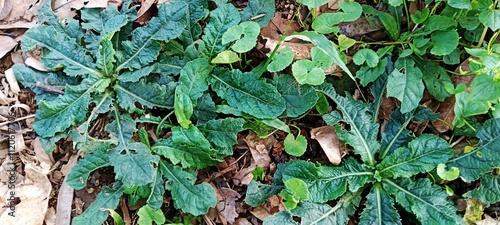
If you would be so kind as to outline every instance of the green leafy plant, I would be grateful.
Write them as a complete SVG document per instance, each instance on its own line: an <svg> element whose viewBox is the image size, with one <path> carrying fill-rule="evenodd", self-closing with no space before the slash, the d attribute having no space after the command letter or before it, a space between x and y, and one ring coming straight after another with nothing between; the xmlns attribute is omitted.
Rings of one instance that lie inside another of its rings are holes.
<svg viewBox="0 0 500 225"><path fill-rule="evenodd" d="M341 120L349 125L350 129L343 129L337 125L338 138L353 147L353 151L359 157L349 157L338 167L318 165L310 162L294 161L279 165L273 185L250 184L246 199L247 203L254 206L259 204L269 196L280 193L287 201L294 203L286 207L291 211L280 212L266 219L265 224L275 224L286 221L287 224L298 224L292 219L292 215L301 217L302 224L346 224L365 193L369 193L366 197L365 207L361 215L360 224L402 224L395 203L403 209L414 214L422 224L463 224L462 220L456 213L456 209L444 189L434 184L427 178L416 178L417 175L435 170L439 164L446 163L453 157L453 151L446 141L437 136L428 134L415 137L406 130L406 125L411 121L435 120L438 115L427 109L420 106L409 112L403 113L399 110L394 111L391 116L392 120L386 125L386 129L381 133L382 139L378 139L379 124L374 122L372 105L339 96L329 85L321 85L316 89L334 101L342 115ZM289 181L295 182L296 178L307 184L308 196L290 198L299 186L290 187ZM336 206L332 207L324 203L340 198ZM462 169L466 165L457 167Z"/></svg>

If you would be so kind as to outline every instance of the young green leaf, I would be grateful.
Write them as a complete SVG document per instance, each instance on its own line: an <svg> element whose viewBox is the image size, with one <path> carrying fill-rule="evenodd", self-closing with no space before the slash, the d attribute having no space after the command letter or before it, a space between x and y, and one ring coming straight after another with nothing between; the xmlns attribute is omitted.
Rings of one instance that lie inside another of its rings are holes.
<svg viewBox="0 0 500 225"><path fill-rule="evenodd" d="M430 12L429 8L423 8L422 11L417 10L412 14L410 16L412 20L415 24L420 24L424 22L428 17L430 13Z"/></svg>
<svg viewBox="0 0 500 225"><path fill-rule="evenodd" d="M401 112L404 113L409 112L414 109L418 106L420 101L423 96L424 89L424 85L422 81L422 77L423 75L421 71L418 67L415 67L415 62L408 58L399 58L395 64L395 70L389 75L387 85L387 96L394 97L401 101Z"/></svg>
<svg viewBox="0 0 500 225"><path fill-rule="evenodd" d="M453 125L457 127L461 127L465 125L465 118L486 113L487 113L490 108L489 103L485 101L471 101L471 94L466 92L462 92L455 95L456 100L454 109L455 117L453 121Z"/></svg>
<svg viewBox="0 0 500 225"><path fill-rule="evenodd" d="M419 173L428 172L435 168L438 164L443 163L453 156L453 151L447 142L439 137L434 135L426 134L427 135L422 135L408 144L408 148L401 147L397 149L380 163L376 167L380 176L385 177L390 177L394 178L401 177L410 177Z"/></svg>
<svg viewBox="0 0 500 225"><path fill-rule="evenodd" d="M164 224L166 221L165 215L163 213L161 209L159 209L155 210L148 205L145 205L139 209L137 213L139 217L138 221L138 224L145 225L153 225L153 221L156 224Z"/></svg>
<svg viewBox="0 0 500 225"><path fill-rule="evenodd" d="M446 170L446 166L444 163L440 163L437 167L436 172L441 179L445 180L450 181L454 180L459 177L460 171L457 167L453 167L449 169L451 170Z"/></svg>
<svg viewBox="0 0 500 225"><path fill-rule="evenodd" d="M379 57L376 52L370 49L366 48L364 49L359 50L354 54L353 58L353 62L357 65L361 65L364 63L365 63L371 68L375 67L378 65L379 61Z"/></svg>
<svg viewBox="0 0 500 225"><path fill-rule="evenodd" d="M298 3L305 5L312 8L318 7L323 5L327 3L329 1L327 0L297 0Z"/></svg>
<svg viewBox="0 0 500 225"><path fill-rule="evenodd" d="M326 77L326 75L323 69L314 66L314 64L312 61L305 59L301 59L292 64L292 71L293 75L299 84L319 85L323 83Z"/></svg>
<svg viewBox="0 0 500 225"><path fill-rule="evenodd" d="M215 192L209 183L203 183L195 185L196 179L196 175L183 170L179 167L173 166L163 161L159 161L159 166L163 176L170 181L166 183L166 189L170 190L174 201L174 205L176 208L181 209L185 212L190 213L196 216L199 215L206 214L209 208L216 206L217 200Z"/></svg>
<svg viewBox="0 0 500 225"><path fill-rule="evenodd" d="M293 178L286 181L285 180L285 185L286 189L282 190L281 194L283 198L283 203L288 210L294 209L300 201L307 200L309 197L310 193L308 189L307 184L303 181L299 179L295 178Z"/></svg>
<svg viewBox="0 0 500 225"><path fill-rule="evenodd" d="M285 101L273 85L267 83L262 79L258 79L253 73L243 73L238 70L234 70L230 71L222 69L216 69L212 75L212 80L211 78L212 87L219 96L227 101L230 106L240 110L253 116L261 119L274 118L282 114L286 107Z"/></svg>
<svg viewBox="0 0 500 225"><path fill-rule="evenodd" d="M247 6L241 13L241 20L244 21L251 20L257 22L261 28L265 27L268 23L273 17L275 13L275 1L271 0L252 0L254 1L249 1ZM264 16L260 17L258 17L262 15Z"/></svg>
<svg viewBox="0 0 500 225"><path fill-rule="evenodd" d="M220 4L215 10L211 11L210 16L210 21L206 26L204 30L204 34L202 38L205 43L205 54L211 59L217 54L225 50L226 46L222 44L222 35L230 28L240 23L240 16L238 10L231 4L226 3L224 4Z"/></svg>
<svg viewBox="0 0 500 225"><path fill-rule="evenodd" d="M500 143L500 119L491 119L485 122L477 131L476 135L481 141L481 145L469 152L466 152L451 159L447 164L448 167L455 167L459 168L461 178L467 182L470 182L479 179L484 174L490 171L494 167L500 166L500 157L497 156L498 154Z"/></svg>
<svg viewBox="0 0 500 225"><path fill-rule="evenodd" d="M221 44L225 45L231 42L235 42L231 47L234 51L238 53L242 53L250 51L256 44L257 38L260 32L260 27L258 23L251 21L247 21L239 24L235 26L231 27L223 34Z"/></svg>
<svg viewBox="0 0 500 225"><path fill-rule="evenodd" d="M433 45L433 46L430 52L435 55L440 56L447 55L454 51L457 47L459 43L459 34L454 30L451 30L447 31L438 31L434 32L431 34L431 38Z"/></svg>
<svg viewBox="0 0 500 225"><path fill-rule="evenodd" d="M228 50L227 50L220 52L218 55L211 60L211 63L218 64L230 64L236 62L241 61L241 59L235 52Z"/></svg>
<svg viewBox="0 0 500 225"><path fill-rule="evenodd" d="M388 63L388 59L384 58L377 63L375 67L371 68L371 67L367 65L363 65L356 73L356 77L360 79L360 83L364 86L369 85L367 84L373 81L374 81L381 75L385 72Z"/></svg>
<svg viewBox="0 0 500 225"><path fill-rule="evenodd" d="M119 188L114 190L106 186L104 186L101 191L96 198L84 212L72 220L72 224L77 225L101 224L108 218L108 212L100 209L104 208L115 209L118 205L120 199L123 194L123 188Z"/></svg>
<svg viewBox="0 0 500 225"><path fill-rule="evenodd" d="M396 200L406 211L414 213L419 221L423 224L436 224L451 225L464 224L463 220L455 214L457 210L453 203L447 199L448 196L446 192L442 190L439 186L432 185L428 179L401 179L394 181L388 179L384 179L383 184L383 188L391 195L395 196Z"/></svg>
<svg viewBox="0 0 500 225"><path fill-rule="evenodd" d="M258 119L257 121L262 123L268 126L279 130L284 131L288 133L290 133L290 129L288 125L284 122L277 118L273 119Z"/></svg>
<svg viewBox="0 0 500 225"><path fill-rule="evenodd" d="M276 54L273 59L271 63L270 62L267 68L268 72L278 72L285 69L287 67L292 63L294 56L292 49L289 47L285 47Z"/></svg>
<svg viewBox="0 0 500 225"><path fill-rule="evenodd" d="M461 9L472 9L471 2L470 0L450 0L446 2L448 5L454 8Z"/></svg>
<svg viewBox="0 0 500 225"><path fill-rule="evenodd" d="M174 112L176 116L177 120L178 123L184 128L188 128L192 123L190 119L193 113L193 105L189 95L183 92L180 88L182 86L178 86L176 89L175 93L174 106Z"/></svg>
<svg viewBox="0 0 500 225"><path fill-rule="evenodd" d="M393 225L402 224L400 217L394 205L394 201L392 197L382 188L380 184L375 184L368 195L366 203L366 207L361 214L359 224L376 224L380 225L385 224L389 224Z"/></svg>
<svg viewBox="0 0 500 225"><path fill-rule="evenodd" d="M487 9L489 10L484 10L479 14L479 18L478 16L480 22L491 29L491 30L495 32L496 31L500 28L500 18L500 10L494 9L493 10Z"/></svg>
<svg viewBox="0 0 500 225"><path fill-rule="evenodd" d="M293 156L298 156L296 157L302 156L305 152L307 148L307 141L305 137L299 134L298 134L296 139L293 134L291 133L290 132L284 140L284 145L285 151L289 154Z"/></svg>

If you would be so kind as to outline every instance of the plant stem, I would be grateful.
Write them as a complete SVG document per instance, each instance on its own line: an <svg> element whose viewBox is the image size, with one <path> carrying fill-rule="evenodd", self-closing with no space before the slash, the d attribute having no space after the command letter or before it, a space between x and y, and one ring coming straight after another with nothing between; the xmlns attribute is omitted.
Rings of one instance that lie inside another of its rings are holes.
<svg viewBox="0 0 500 225"><path fill-rule="evenodd" d="M488 30L488 28L486 25L483 30L482 34L478 43L476 47L481 47L483 42Z"/></svg>
<svg viewBox="0 0 500 225"><path fill-rule="evenodd" d="M166 115L160 122L157 127L156 131L155 132L156 136L159 137L159 134L161 126L167 118L171 116L174 112L175 111L172 111Z"/></svg>

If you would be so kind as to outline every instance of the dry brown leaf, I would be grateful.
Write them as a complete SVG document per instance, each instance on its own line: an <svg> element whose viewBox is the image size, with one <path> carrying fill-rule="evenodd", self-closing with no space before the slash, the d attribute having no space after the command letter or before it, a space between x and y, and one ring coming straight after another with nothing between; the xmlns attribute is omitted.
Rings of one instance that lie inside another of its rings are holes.
<svg viewBox="0 0 500 225"><path fill-rule="evenodd" d="M257 218L262 221L269 216L273 215L262 205L259 206L253 209L250 213Z"/></svg>
<svg viewBox="0 0 500 225"><path fill-rule="evenodd" d="M53 207L49 207L51 208L48 208L44 219L45 225L64 225L62 224L56 224L56 213L54 208Z"/></svg>
<svg viewBox="0 0 500 225"><path fill-rule="evenodd" d="M1 36L0 34L0 43L2 43L0 46L0 59L2 58L8 53L16 46L18 42L12 38L7 36ZM0 4L1 2L3 0L0 0Z"/></svg>
<svg viewBox="0 0 500 225"><path fill-rule="evenodd" d="M243 185L247 185L253 180L253 176L252 171L256 168L255 164L252 164L250 167L244 168L237 172L233 177L233 182L236 186Z"/></svg>
<svg viewBox="0 0 500 225"><path fill-rule="evenodd" d="M85 6L85 0L55 0L53 3L52 7L57 16L61 19L69 18L73 18L77 15L76 10L79 10Z"/></svg>
<svg viewBox="0 0 500 225"><path fill-rule="evenodd" d="M108 5L108 0L89 0L87 4L86 3L85 8L106 8Z"/></svg>
<svg viewBox="0 0 500 225"><path fill-rule="evenodd" d="M11 11L14 4L14 0L0 0L0 20L1 20L7 17L10 12ZM0 57L1 59L1 55Z"/></svg>
<svg viewBox="0 0 500 225"><path fill-rule="evenodd" d="M236 211L235 204L236 200L240 198L241 196L239 193L229 188L219 188L219 192L221 197L222 198L218 200L217 206L216 206L218 210L220 215L230 224L234 223L236 217L237 218L238 217L238 213Z"/></svg>
<svg viewBox="0 0 500 225"><path fill-rule="evenodd" d="M48 169L42 168L32 163L27 163L24 168L26 175L25 179L20 184L15 186L15 197L20 198L20 203L15 206L15 217L8 215L11 211L5 208L0 208L0 221L4 224L21 224L26 225L43 224L48 206L49 196L52 188L49 180L47 177ZM6 204L6 197L10 196L9 192L13 189L8 189L8 185L0 185L0 204Z"/></svg>
<svg viewBox="0 0 500 225"><path fill-rule="evenodd" d="M16 0L15 3L7 16L0 21L0 29L23 28L29 28L37 26L38 23L37 18L38 13L38 9L43 2L44 1L22 0Z"/></svg>
<svg viewBox="0 0 500 225"><path fill-rule="evenodd" d="M24 64L33 68L39 71L43 71L45 72L49 71L43 64L41 61L33 57L29 57L31 56L27 57L25 61L24 60Z"/></svg>
<svg viewBox="0 0 500 225"><path fill-rule="evenodd" d="M291 48L293 53L294 53L294 58L295 60L302 59L306 59L311 58L310 51L313 46L314 48L314 44L310 44L297 43L289 42L284 41L286 42L282 42L277 51L278 52L284 48L286 47L290 47ZM266 45L265 43L264 47L269 49L272 50L278 45L279 41L279 39L277 40L265 37L262 38L266 40Z"/></svg>
<svg viewBox="0 0 500 225"><path fill-rule="evenodd" d="M258 137L258 135L253 132L252 131L249 135L244 138L244 140L248 146L257 167L258 166L263 168L266 172L269 167L270 162L271 164L271 159L269 154L271 149L276 142L277 142L275 138L272 136L266 139L262 139Z"/></svg>
<svg viewBox="0 0 500 225"><path fill-rule="evenodd" d="M52 161L50 156L46 152L43 148L39 137L36 137L33 143L33 147L36 155L36 157L38 160L38 162L46 164L49 166L52 166L54 162Z"/></svg>
<svg viewBox="0 0 500 225"><path fill-rule="evenodd" d="M137 13L137 18L141 17L144 13L146 13L156 1L157 0L144 0L144 2L143 0L140 8Z"/></svg>
<svg viewBox="0 0 500 225"><path fill-rule="evenodd" d="M16 78L15 77L13 70L11 68L7 70L6 69L5 74L6 78L9 84L10 89L13 93L17 95L20 91L20 88Z"/></svg>
<svg viewBox="0 0 500 225"><path fill-rule="evenodd" d="M335 131L335 127L331 126L324 126L312 129L310 133L312 139L316 139L325 153L329 160L333 165L340 165L343 154L343 151L341 147L341 143L337 136Z"/></svg>
<svg viewBox="0 0 500 225"><path fill-rule="evenodd" d="M500 219L495 219L486 214L483 216L486 218L480 221L476 222L476 225L500 225Z"/></svg>
<svg viewBox="0 0 500 225"><path fill-rule="evenodd" d="M340 23L339 26L339 33L342 34L346 35L347 37L356 38L378 31L382 31L383 29L383 25L377 20L376 20L372 23L368 22L368 20L364 17L360 17L360 18L352 22ZM371 25L373 24L374 26Z"/></svg>
<svg viewBox="0 0 500 225"><path fill-rule="evenodd" d="M253 224L249 222L248 219L244 218L238 218L238 220L237 218L233 224L234 225L251 225Z"/></svg>

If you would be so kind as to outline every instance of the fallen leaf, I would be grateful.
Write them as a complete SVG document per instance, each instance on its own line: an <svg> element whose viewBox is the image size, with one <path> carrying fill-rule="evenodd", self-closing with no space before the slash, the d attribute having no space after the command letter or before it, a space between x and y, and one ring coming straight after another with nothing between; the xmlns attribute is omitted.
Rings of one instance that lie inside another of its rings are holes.
<svg viewBox="0 0 500 225"><path fill-rule="evenodd" d="M51 208L48 208L44 219L45 225L56 225L56 215L55 209L53 207L49 207ZM62 224L57 224L58 225L64 225Z"/></svg>
<svg viewBox="0 0 500 225"><path fill-rule="evenodd" d="M257 218L262 221L264 221L266 217L273 215L262 205L259 206L253 209L250 213ZM263 204L265 204L264 202Z"/></svg>
<svg viewBox="0 0 500 225"><path fill-rule="evenodd" d="M54 162L52 161L50 156L46 153L41 144L40 139L39 137L36 137L33 143L33 147L35 152L36 157L39 163L43 163L48 165L46 166L52 166Z"/></svg>
<svg viewBox="0 0 500 225"><path fill-rule="evenodd" d="M12 38L7 36L1 36L0 34L0 43L2 43L0 46L0 59L2 58L8 53L16 46L18 42ZM3 0L0 0L0 4L1 2Z"/></svg>
<svg viewBox="0 0 500 225"><path fill-rule="evenodd" d="M156 1L157 0L143 0L140 9L138 10L137 15L138 18L142 16L145 12L149 10L151 7Z"/></svg>
<svg viewBox="0 0 500 225"><path fill-rule="evenodd" d="M341 148L341 143L337 136L335 131L335 127L331 126L323 126L321 127L315 128L311 130L310 135L312 139L316 139L325 153L329 160L333 165L339 165L341 161L342 157L344 151Z"/></svg>
<svg viewBox="0 0 500 225"><path fill-rule="evenodd" d="M49 71L43 64L41 61L33 57L29 56L28 56L24 62L24 64L33 68L39 71L41 71L45 72Z"/></svg>
<svg viewBox="0 0 500 225"><path fill-rule="evenodd" d="M233 177L233 183L237 186L243 185L247 185L253 180L253 176L252 171L256 168L255 164L252 164L252 165L246 168L244 168L237 172Z"/></svg>
<svg viewBox="0 0 500 225"><path fill-rule="evenodd" d="M234 223L236 217L237 218L238 217L238 213L236 211L235 204L236 200L240 198L241 196L239 193L229 188L219 188L218 192L219 191L221 198L218 202L216 206L221 216L230 224Z"/></svg>
<svg viewBox="0 0 500 225"><path fill-rule="evenodd" d="M44 1L22 0L16 0L9 13L6 17L1 19L0 24L0 29L24 28L29 28L34 27L38 25L37 14L38 16L38 9L43 2Z"/></svg>
<svg viewBox="0 0 500 225"><path fill-rule="evenodd" d="M237 218L233 224L234 225L251 225L253 224L249 222L248 219L244 218L238 218L238 220Z"/></svg>
<svg viewBox="0 0 500 225"><path fill-rule="evenodd" d="M341 23L337 26L339 26L339 33L342 34L346 35L348 37L358 39L362 37L363 36L379 31L383 31L383 25L377 20L373 21L373 23L371 23L364 17L360 17L360 18L352 22L347 22Z"/></svg>
<svg viewBox="0 0 500 225"><path fill-rule="evenodd" d="M500 219L495 219L486 214L483 216L486 218L480 221L478 221L474 224L479 225L500 225Z"/></svg>
<svg viewBox="0 0 500 225"><path fill-rule="evenodd" d="M2 20L7 17L10 12L11 11L14 4L14 0L0 0L0 20ZM1 55L0 57L1 59Z"/></svg>
<svg viewBox="0 0 500 225"><path fill-rule="evenodd" d="M272 136L266 139L262 139L258 137L258 135L253 132L252 132L247 136L246 136L244 140L247 144L251 153L253 159L254 159L256 166L262 167L266 171L267 171L271 162L271 159L269 153L274 144L278 141Z"/></svg>

